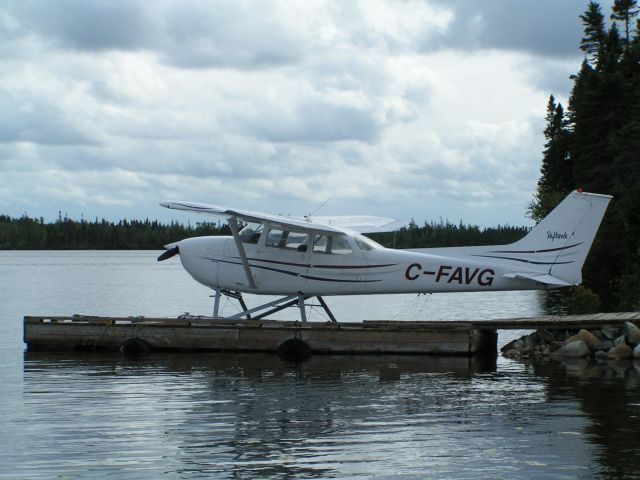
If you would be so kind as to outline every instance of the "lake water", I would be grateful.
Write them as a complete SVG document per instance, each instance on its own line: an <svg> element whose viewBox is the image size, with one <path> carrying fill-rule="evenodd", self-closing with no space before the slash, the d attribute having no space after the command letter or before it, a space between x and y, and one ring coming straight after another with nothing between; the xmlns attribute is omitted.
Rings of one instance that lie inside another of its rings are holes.
<svg viewBox="0 0 640 480"><path fill-rule="evenodd" d="M118 354L25 352L22 336L22 316L68 314L173 316L184 313L211 315L210 291L196 283L184 272L176 258L157 264L157 252L0 252L0 479L107 478L365 478L398 479L447 478L640 478L640 363L600 364L585 362L522 363L504 359L397 356L315 356L305 363L291 364L266 354L197 353L155 354L132 361ZM461 319L530 316L543 313L545 301L539 292L415 295L327 298L338 319ZM297 310L279 313L278 318L298 318ZM322 312L310 311L310 320L325 321ZM501 344L522 332L500 334ZM225 304L225 314L237 311L235 305Z"/></svg>

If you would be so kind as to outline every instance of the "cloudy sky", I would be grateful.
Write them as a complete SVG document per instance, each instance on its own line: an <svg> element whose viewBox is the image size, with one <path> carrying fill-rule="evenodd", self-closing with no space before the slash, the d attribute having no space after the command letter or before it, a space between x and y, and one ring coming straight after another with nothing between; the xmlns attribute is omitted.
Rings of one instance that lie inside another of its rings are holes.
<svg viewBox="0 0 640 480"><path fill-rule="evenodd" d="M582 57L578 46L583 30L578 16L586 10L587 0L544 0L517 2L511 0L331 1L218 1L7 0L0 5L0 213L56 219L59 210L73 218L145 218L199 220L183 212L167 211L157 205L162 200L187 200L277 213L306 214L329 200L318 214L371 214L418 221L444 218L482 225L531 224L524 216L539 176L546 102L552 93L565 104L571 85L568 76L578 70Z"/></svg>

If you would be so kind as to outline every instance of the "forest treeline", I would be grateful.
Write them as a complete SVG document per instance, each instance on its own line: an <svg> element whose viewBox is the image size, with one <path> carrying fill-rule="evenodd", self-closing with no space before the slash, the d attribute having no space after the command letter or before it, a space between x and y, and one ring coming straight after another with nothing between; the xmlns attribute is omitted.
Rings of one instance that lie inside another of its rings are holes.
<svg viewBox="0 0 640 480"><path fill-rule="evenodd" d="M63 250L80 249L113 250L126 249L159 249L169 243L193 236L231 234L227 225L206 222L198 223L194 226L177 223L163 224L157 221L123 220L116 223L98 219L94 221L76 220L61 216L54 222L45 223L43 218L35 219L24 215L18 219L0 214L0 249L35 250L59 249Z"/></svg>
<svg viewBox="0 0 640 480"><path fill-rule="evenodd" d="M604 309L613 310L640 309L640 21L637 17L640 10L636 0L615 0L609 17L612 22L607 22L599 3L590 2L585 13L580 17L584 26L584 35L580 42L585 58L578 73L572 77L574 82L566 110L551 97L547 105L546 126L544 133L546 140L537 192L529 208L530 216L539 222L567 193L576 188L591 192L614 195L583 271L584 284L594 292Z"/></svg>
<svg viewBox="0 0 640 480"><path fill-rule="evenodd" d="M189 237L209 235L232 235L226 224L201 222L194 226L176 223L164 224L155 221L123 220L115 223L104 220L86 221L60 217L54 222L45 223L42 218L36 219L25 216L18 218L0 215L0 249L160 249L163 245ZM524 236L528 230L526 227L501 226L482 229L472 225L455 224L441 220L418 226L415 222L411 222L408 227L393 233L372 235L373 239L386 246L398 248L431 247L461 245L499 244L512 242Z"/></svg>

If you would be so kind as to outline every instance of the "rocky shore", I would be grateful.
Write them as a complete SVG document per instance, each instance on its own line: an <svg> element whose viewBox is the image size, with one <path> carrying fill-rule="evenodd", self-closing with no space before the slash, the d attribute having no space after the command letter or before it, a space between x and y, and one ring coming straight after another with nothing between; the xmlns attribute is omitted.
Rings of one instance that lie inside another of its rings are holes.
<svg viewBox="0 0 640 480"><path fill-rule="evenodd" d="M542 329L513 341L500 349L504 357L515 359L547 357L568 358L586 358L620 360L633 358L640 359L640 327L630 322L626 322L620 327L608 326L595 330L583 330L575 331Z"/></svg>

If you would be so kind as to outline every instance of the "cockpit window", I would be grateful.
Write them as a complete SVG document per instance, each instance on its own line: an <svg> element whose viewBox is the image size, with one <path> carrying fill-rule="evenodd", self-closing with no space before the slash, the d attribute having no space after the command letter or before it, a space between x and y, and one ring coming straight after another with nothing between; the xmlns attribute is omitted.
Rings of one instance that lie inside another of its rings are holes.
<svg viewBox="0 0 640 480"><path fill-rule="evenodd" d="M239 232L239 236L242 243L257 244L264 229L264 225L257 223L249 223Z"/></svg>
<svg viewBox="0 0 640 480"><path fill-rule="evenodd" d="M365 236L360 235L354 237L354 239L359 248L364 251L367 251L380 248L384 248L380 244L369 238Z"/></svg>

